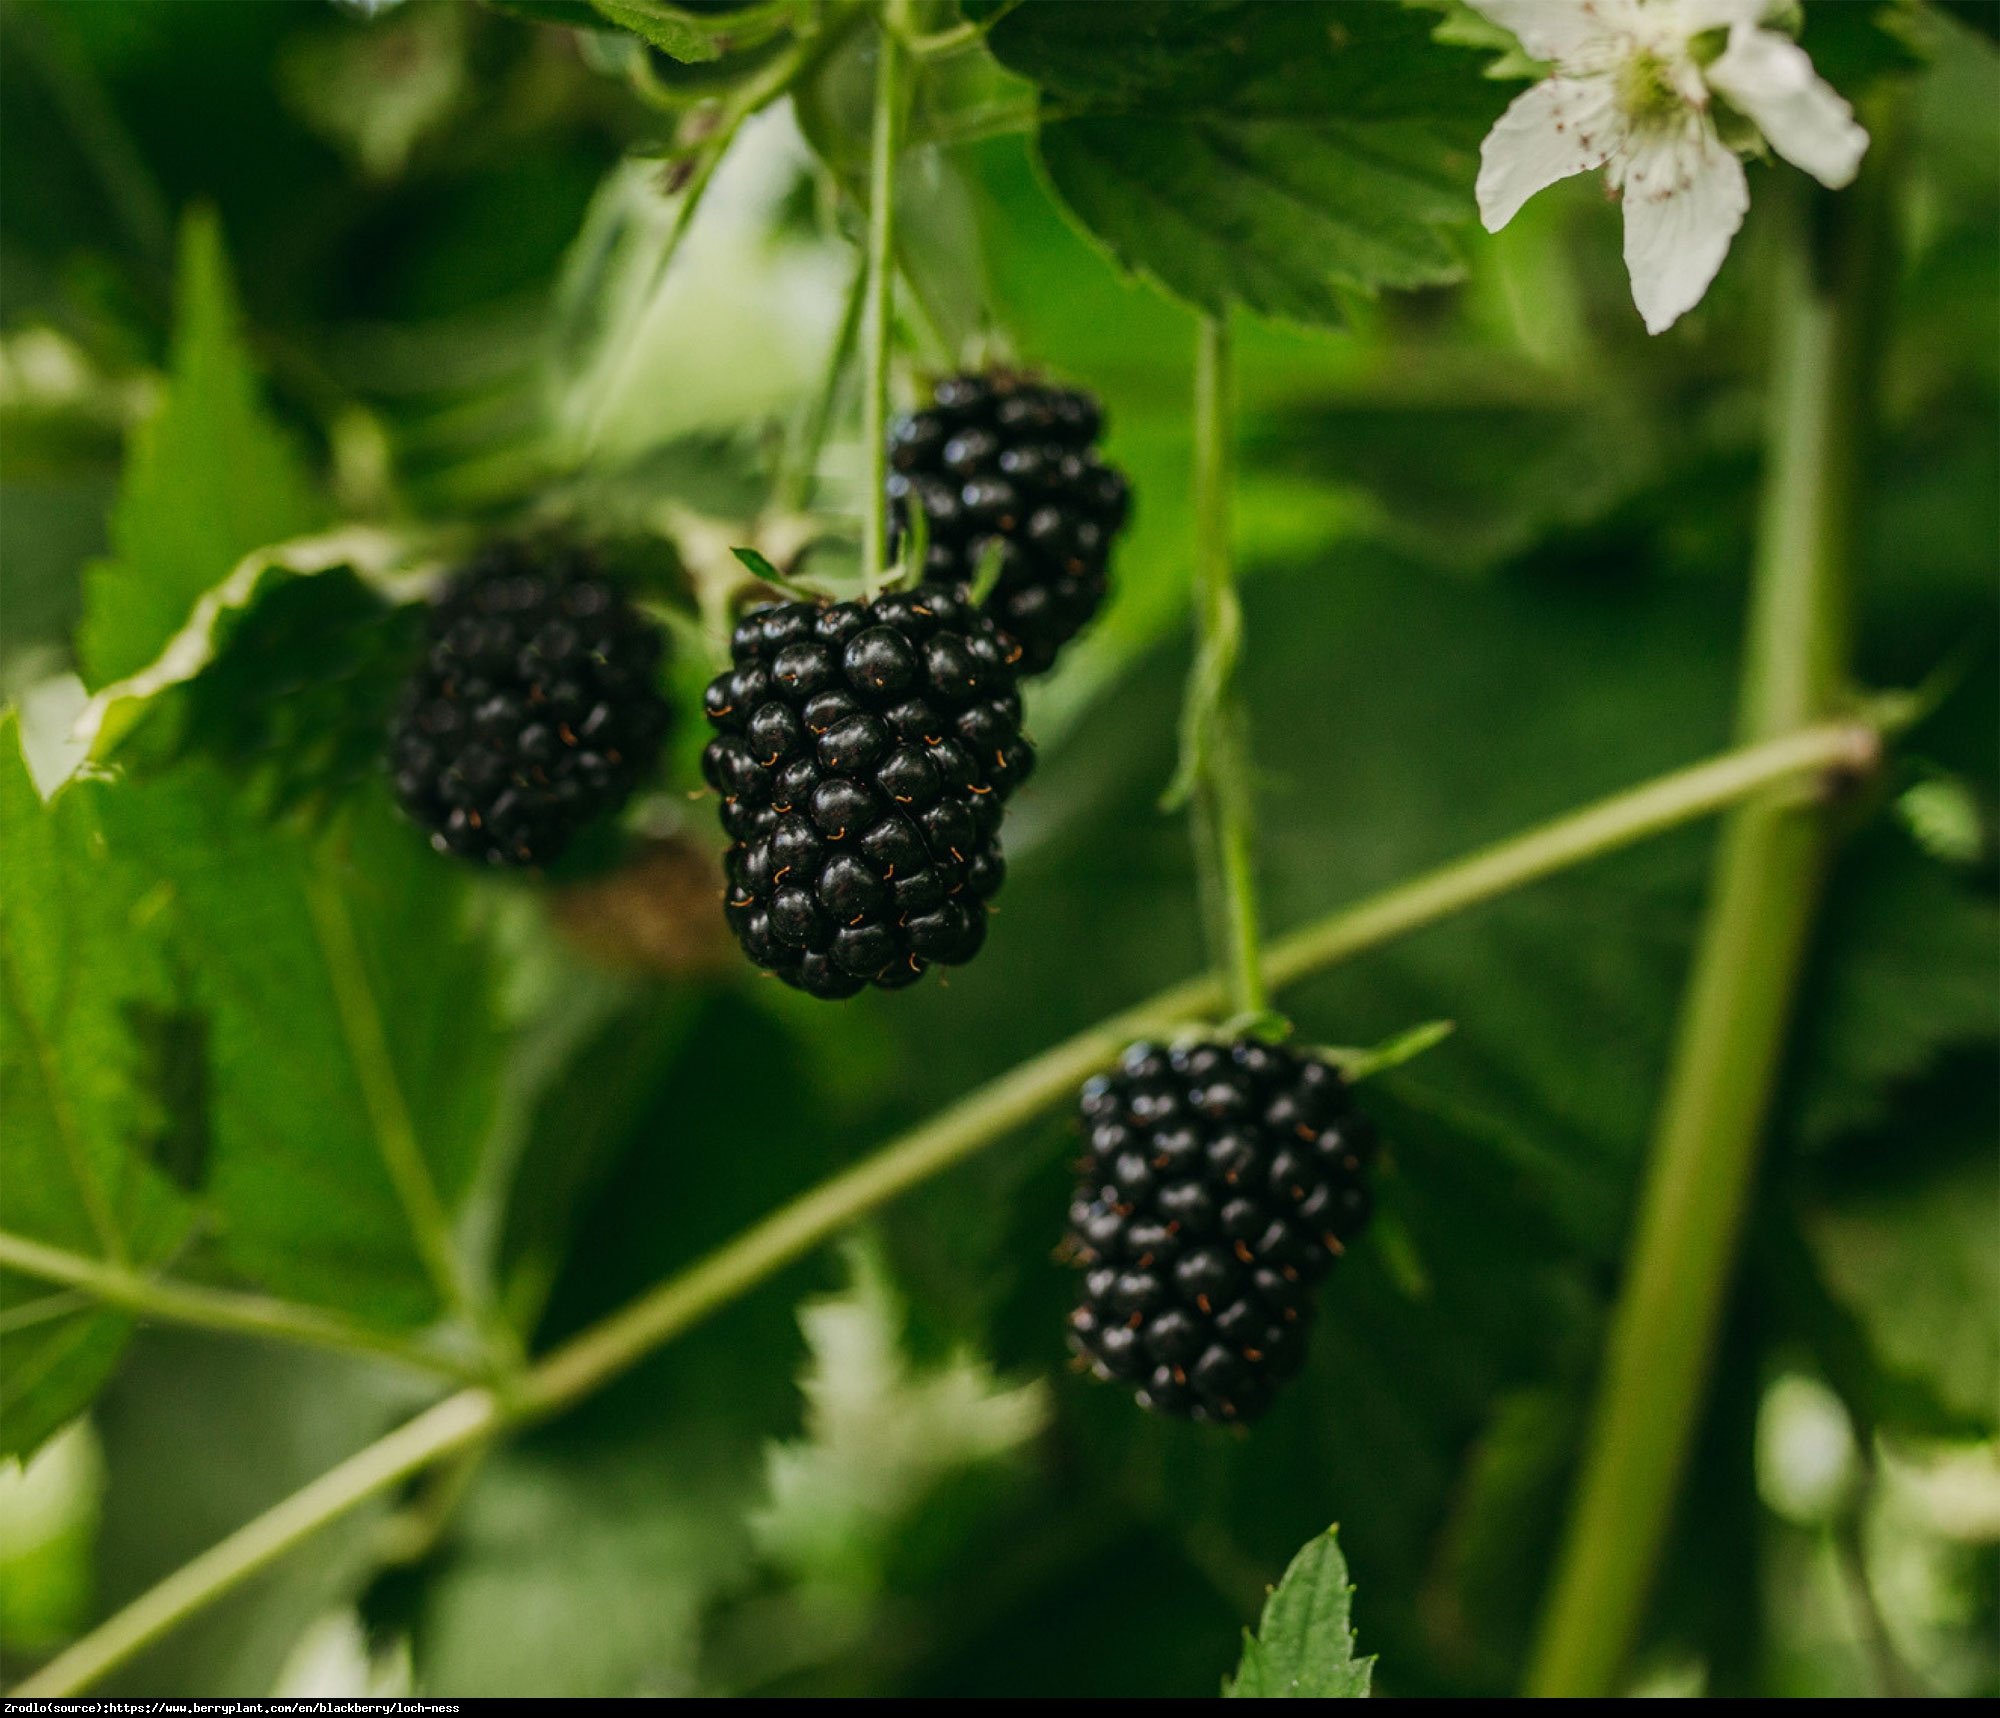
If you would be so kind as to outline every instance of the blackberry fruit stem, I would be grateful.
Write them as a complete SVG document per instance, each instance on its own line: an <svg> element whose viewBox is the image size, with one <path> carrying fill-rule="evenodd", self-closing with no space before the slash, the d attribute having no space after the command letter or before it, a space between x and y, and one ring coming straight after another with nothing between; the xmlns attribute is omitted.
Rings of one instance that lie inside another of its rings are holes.
<svg viewBox="0 0 2000 1718"><path fill-rule="evenodd" d="M1613 1316L1592 1430L1527 1679L1528 1692L1548 1697L1612 1695L1642 1619L1704 1397L1769 1108L1833 841L1828 805L1773 790L1744 802L1725 827L1643 1188L1629 1272ZM1885 127L1872 119L1870 168L1850 201L1791 207L1790 247L1776 290L1772 411L1739 706L1741 738L1766 743L1825 718L1847 698L1847 605L1886 268L1891 154Z"/></svg>
<svg viewBox="0 0 2000 1718"><path fill-rule="evenodd" d="M1212 957L1226 978L1227 1006L1235 1015L1254 1016L1268 1011L1268 992L1261 965L1259 909L1256 890L1254 810L1246 720L1236 676L1241 649L1242 619L1231 544L1232 373L1229 331L1222 317L1205 317L1199 325L1194 376L1193 458L1194 570L1197 648L1184 717L1182 770L1187 777L1197 868Z"/></svg>
<svg viewBox="0 0 2000 1718"><path fill-rule="evenodd" d="M907 33L907 0L887 0L877 35L877 61L872 124L868 211L864 353L865 374L863 435L869 458L863 552L863 577L865 597L871 601L883 589L888 547L887 446L895 259L894 188L904 82L903 36Z"/></svg>
<svg viewBox="0 0 2000 1718"><path fill-rule="evenodd" d="M278 1504L128 1604L15 1688L21 1697L69 1695L88 1687L314 1534L432 1463L474 1446L511 1424L558 1413L875 1210L1072 1098L1078 1086L1140 1036L1164 1033L1224 1005L1224 985L1207 973L1084 1031L1016 1067L848 1169L801 1194L679 1274L662 1282L532 1364L504 1394L486 1385L459 1391ZM1774 789L1872 769L1881 757L1883 727L1851 718L1817 725L1732 751L1615 794L1328 915L1273 943L1266 965L1272 983L1282 986L1491 899ZM129 1302L147 1316L192 1323L150 1293ZM4 1261L32 1275L52 1275L18 1253ZM79 1277L56 1275L51 1279L89 1288Z"/></svg>

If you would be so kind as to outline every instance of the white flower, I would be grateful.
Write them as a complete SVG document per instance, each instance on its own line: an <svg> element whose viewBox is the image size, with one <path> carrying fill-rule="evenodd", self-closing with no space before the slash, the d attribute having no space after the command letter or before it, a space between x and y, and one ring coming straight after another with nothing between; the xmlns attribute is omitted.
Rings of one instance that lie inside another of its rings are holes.
<svg viewBox="0 0 2000 1718"><path fill-rule="evenodd" d="M1565 177L1600 168L1623 201L1626 261L1635 301L1649 332L1658 334L1701 300L1748 208L1748 186L1742 163L1718 133L1714 97L1759 131L1774 151L1832 188L1852 181L1869 141L1848 104L1816 74L1806 53L1788 37L1760 27L1772 0L1469 0L1478 11L1515 34L1529 55L1555 64L1555 74L1517 97L1484 141L1476 194L1485 228L1499 231L1532 194Z"/></svg>

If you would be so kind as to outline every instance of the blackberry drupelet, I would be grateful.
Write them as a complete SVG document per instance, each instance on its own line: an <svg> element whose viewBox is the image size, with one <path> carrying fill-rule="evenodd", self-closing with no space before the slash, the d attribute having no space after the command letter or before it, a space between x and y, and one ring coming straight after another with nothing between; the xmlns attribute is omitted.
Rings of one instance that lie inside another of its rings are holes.
<svg viewBox="0 0 2000 1718"><path fill-rule="evenodd" d="M991 542L1002 544L999 577L984 607L1023 647L1022 673L1039 675L1094 615L1106 596L1110 544L1127 519L1130 492L1123 474L1102 462L1094 446L1103 420L1095 397L998 372L952 376L938 383L931 407L897 419L890 431L888 492L899 530L915 504L928 518L926 578L955 583L972 580Z"/></svg>
<svg viewBox="0 0 2000 1718"><path fill-rule="evenodd" d="M710 683L704 704L717 734L704 751L704 775L723 797L722 822L734 843L726 855L728 920L751 960L815 997L836 998L913 983L929 965L969 961L985 939L987 903L1005 876L998 834L1003 803L1033 768L1011 659L1019 650L955 588L922 586L868 603L786 604L751 611L732 637L733 668Z"/></svg>
<svg viewBox="0 0 2000 1718"><path fill-rule="evenodd" d="M1346 1083L1329 1063L1282 1047L1246 1039L1169 1048L1143 1042L1128 1049L1117 1071L1088 1082L1080 1099L1088 1152L1071 1209L1067 1252L1084 1272L1082 1297L1071 1318L1071 1344L1100 1377L1130 1383L1143 1407L1199 1420L1250 1421L1302 1363L1316 1285L1370 1217L1367 1171L1377 1151L1373 1129L1350 1105Z"/></svg>
<svg viewBox="0 0 2000 1718"><path fill-rule="evenodd" d="M499 866L540 866L555 860L584 826L621 806L655 763L671 712L657 684L665 637L582 552L505 544L490 548L452 578L431 612L426 657L406 682L390 742L396 795L439 851Z"/></svg>

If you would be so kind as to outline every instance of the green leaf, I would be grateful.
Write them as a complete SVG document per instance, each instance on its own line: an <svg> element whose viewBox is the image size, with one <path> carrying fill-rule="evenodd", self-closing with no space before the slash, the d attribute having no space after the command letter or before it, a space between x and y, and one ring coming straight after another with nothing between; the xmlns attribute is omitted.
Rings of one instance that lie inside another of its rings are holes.
<svg viewBox="0 0 2000 1718"><path fill-rule="evenodd" d="M716 38L716 19L702 19L664 0L589 0L595 10L612 23L631 31L655 48L684 63L710 62L720 57L723 48Z"/></svg>
<svg viewBox="0 0 2000 1718"><path fill-rule="evenodd" d="M328 586L307 596L306 603L355 604L379 616L386 604L390 569L399 559L400 545L386 533L352 527L319 537L256 548L197 598L186 618L150 662L99 690L79 719L78 729L93 761L104 762L166 694L218 670L217 683L201 695L234 707L231 719L246 726L287 714L269 708L278 698L293 698L310 677L347 683L364 670L399 672L394 646L386 639L363 661L328 643L343 634L326 609L315 613L308 625L280 625L272 636L273 607L281 616L296 607L296 597L279 597L281 588L300 580L328 577Z"/></svg>
<svg viewBox="0 0 2000 1718"><path fill-rule="evenodd" d="M1040 148L1049 179L1077 217L1120 263L1197 308L1218 316L1237 303L1258 314L1304 324L1343 323L1342 292L1431 285L1458 277L1461 259L1441 229L1470 215L1461 154L1443 147L1421 126L1401 123L1349 124L1336 119L1138 120L1119 117L1070 120L1042 126Z"/></svg>
<svg viewBox="0 0 2000 1718"><path fill-rule="evenodd" d="M907 1311L889 1280L878 1248L854 1244L847 1249L850 1290L805 1304L798 1315L813 1361L800 1386L806 1400L805 1436L770 1450L767 1502L750 1523L763 1553L797 1577L868 1593L878 1587L897 1544L946 1481L1015 1453L1043 1430L1050 1414L1046 1386L1039 1381L1004 1387L986 1364L961 1351L930 1367L914 1363L905 1346Z"/></svg>
<svg viewBox="0 0 2000 1718"><path fill-rule="evenodd" d="M1921 852L1899 832L1886 827L1870 832L1843 860L1829 899L1818 958L1819 972L1802 1022L1797 1053L1796 1135L1810 1147L1875 1122L1895 1085L1921 1074L1947 1049L1992 1039L2000 1024L1992 979L2000 949L2000 905Z"/></svg>
<svg viewBox="0 0 2000 1718"><path fill-rule="evenodd" d="M988 41L1002 63L1040 83L1045 92L1039 149L1048 178L1078 222L1123 265L1202 311L1220 315L1237 303L1266 316L1306 324L1340 324L1343 294L1425 285L1457 278L1462 262L1444 230L1471 218L1472 145L1494 98L1473 56L1430 40L1431 21L1396 7L1304 4L1271 9L1213 0L1203 5L1024 6L1001 16Z"/></svg>
<svg viewBox="0 0 2000 1718"><path fill-rule="evenodd" d="M91 796L70 789L46 805L39 799L19 751L16 718L0 715L0 849L6 853L6 889L0 897L0 1083L5 1089L6 1126L0 1129L0 1184L5 1187L4 1225L13 1234L94 1258L147 1266L171 1256L188 1230L187 1202L151 1157L172 1123L157 1094L142 1025L146 1017L175 1007L174 988L138 877L108 859ZM0 1272L0 1315L6 1322L4 1377L0 1375L0 1453L29 1452L84 1406L111 1373L131 1323L38 1281Z"/></svg>
<svg viewBox="0 0 2000 1718"><path fill-rule="evenodd" d="M1337 1540L1338 1528L1332 1528L1301 1550L1268 1598L1255 1634L1245 1630L1242 1660L1235 1677L1224 1682L1224 1697L1351 1698L1369 1695L1374 1659L1356 1659L1350 1616L1353 1591Z"/></svg>
<svg viewBox="0 0 2000 1718"><path fill-rule="evenodd" d="M1914 1429L1991 1435L2000 1398L2000 1251L1993 1246L1993 1214L2000 1201L2000 1168L1992 1148L2000 1118L1996 1111L1996 1067L1991 1053L1955 1058L1929 1080L1901 1088L1878 1128L1845 1141L1816 1171L1800 1198L1799 1222L1826 1296L1851 1318L1879 1382L1867 1388L1870 1413L1901 1422L1920 1409Z"/></svg>
<svg viewBox="0 0 2000 1718"><path fill-rule="evenodd" d="M168 385L160 409L134 436L111 525L112 557L89 569L79 649L87 682L95 687L137 672L160 654L202 596L254 549L312 531L325 513L294 450L260 405L217 222L208 212L190 215L182 233L175 339Z"/></svg>
<svg viewBox="0 0 2000 1718"><path fill-rule="evenodd" d="M494 1109L502 1054L487 954L466 930L467 884L371 793L325 838L267 824L218 771L190 760L168 780L103 791L103 813L114 851L156 880L158 908L208 1018L212 1139L207 1194L218 1216L217 1247L234 1270L277 1292L387 1323L418 1324L438 1312L437 1291L388 1163L400 1152L415 1154L447 1213L466 1188Z"/></svg>

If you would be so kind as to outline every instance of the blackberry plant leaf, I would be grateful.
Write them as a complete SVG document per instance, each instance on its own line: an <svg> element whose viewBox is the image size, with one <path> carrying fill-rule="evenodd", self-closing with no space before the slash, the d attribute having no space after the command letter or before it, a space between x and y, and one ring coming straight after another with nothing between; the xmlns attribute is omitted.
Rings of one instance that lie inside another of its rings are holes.
<svg viewBox="0 0 2000 1718"><path fill-rule="evenodd" d="M1224 1682L1224 1697L1352 1698L1369 1695L1375 1659L1356 1657L1351 1617L1352 1587L1338 1541L1338 1529L1334 1527L1302 1549L1268 1598L1255 1634L1245 1630L1243 1657L1235 1677Z"/></svg>
<svg viewBox="0 0 2000 1718"><path fill-rule="evenodd" d="M1801 1143L1814 1148L1893 1116L1895 1089L1923 1074L1946 1052L1992 1039L1996 1029L1993 958L2000 947L2000 909L1992 898L1916 848L1906 835L1885 826L1866 835L1845 855L1831 890L1821 954L1822 979L1802 1023L1795 1064L1798 1096L1792 1125Z"/></svg>
<svg viewBox="0 0 2000 1718"><path fill-rule="evenodd" d="M20 756L15 717L0 717L0 846L7 855L7 886L0 898L0 1069L6 1093L6 1125L0 1132L1 1221L8 1233L103 1261L150 1267L170 1257L189 1231L189 1203L150 1154L171 1127L140 1026L147 1012L173 1010L177 997L155 928L145 924L140 880L107 859L92 795L73 789L42 803ZM129 1333L131 1320L12 1273L0 1272L0 1318L6 1322L7 1389L0 1401L0 1454L28 1453L85 1405L110 1373Z"/></svg>
<svg viewBox="0 0 2000 1718"><path fill-rule="evenodd" d="M681 63L700 63L719 59L723 50L712 29L713 21L697 19L689 10L660 0L590 0L590 5L604 19L639 36L643 41Z"/></svg>
<svg viewBox="0 0 2000 1718"><path fill-rule="evenodd" d="M222 1257L238 1273L276 1292L384 1324L419 1325L438 1316L444 1263L411 1207L433 1201L448 1215L467 1186L497 1098L503 1041L496 1024L488 957L466 930L464 886L397 822L380 792L360 798L333 832L321 837L266 823L215 768L189 760L171 782L103 788L100 795L111 850L154 880L157 910L208 1020L212 1136L207 1186ZM413 1173L429 1181L428 1195L409 1184Z"/></svg>
<svg viewBox="0 0 2000 1718"><path fill-rule="evenodd" d="M219 227L212 214L196 213L183 226L171 374L159 412L136 432L111 524L112 557L88 570L79 651L86 681L94 688L137 672L154 660L187 620L198 599L257 547L303 535L324 523L324 512L303 463L259 401L256 375L244 339Z"/></svg>
<svg viewBox="0 0 2000 1718"><path fill-rule="evenodd" d="M205 737L224 755L256 748L255 733L275 759L280 748L274 729L299 724L300 707L279 708L280 701L296 699L309 683L337 685L401 667L387 623L392 587L390 570L401 559L401 546L388 535L361 527L253 550L196 599L185 619L149 663L100 689L78 723L93 762L107 762L137 729L174 704L169 695L214 675L193 697L212 719L191 718L180 723L183 742ZM324 707L297 737L303 747L353 744L354 737ZM325 577L326 588L280 595L287 587ZM378 752L383 720L374 720L367 745ZM384 622L381 636L370 638L364 615ZM174 751L149 735L148 750Z"/></svg>
<svg viewBox="0 0 2000 1718"><path fill-rule="evenodd" d="M1470 220L1476 138L1499 103L1476 58L1432 41L1433 19L1400 8L1309 4L1264 8L1223 0L1197 5L999 6L980 0L970 15L998 18L987 39L995 57L1045 91L1039 148L1050 181L1080 225L1125 266L1199 309L1219 315L1236 303L1265 316L1306 324L1341 324L1343 294L1432 284L1458 277L1461 262L1445 230Z"/></svg>
<svg viewBox="0 0 2000 1718"><path fill-rule="evenodd" d="M1996 1065L1991 1052L1950 1057L1930 1078L1898 1088L1877 1125L1843 1140L1814 1165L1799 1193L1798 1221L1824 1294L1854 1322L1868 1374L1841 1378L1844 1387L1866 1392L1860 1406L1879 1422L1925 1434L1992 1435L2000 1391L2000 1254L1993 1245L1993 1214L2000 1190L1993 1149L1996 1127Z"/></svg>

